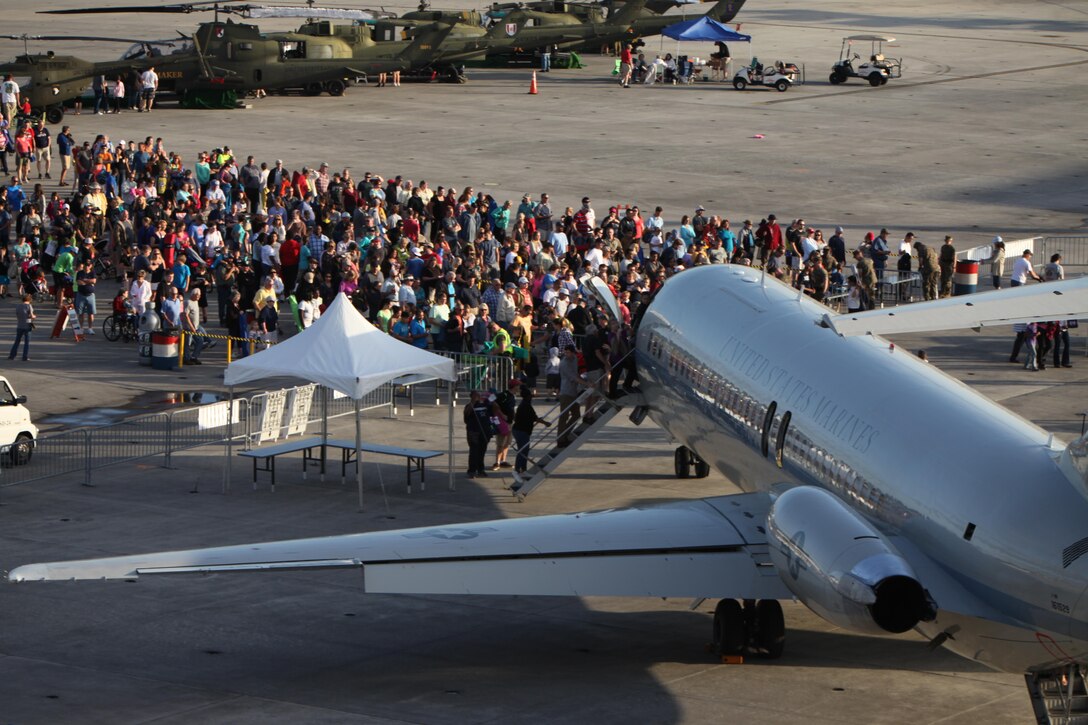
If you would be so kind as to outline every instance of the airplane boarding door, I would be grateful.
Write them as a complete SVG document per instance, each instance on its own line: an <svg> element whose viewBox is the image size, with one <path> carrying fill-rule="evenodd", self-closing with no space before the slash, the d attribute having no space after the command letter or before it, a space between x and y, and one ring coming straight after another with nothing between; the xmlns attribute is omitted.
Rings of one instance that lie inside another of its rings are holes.
<svg viewBox="0 0 1088 725"><path fill-rule="evenodd" d="M584 291L596 301L599 309L605 313L610 322L622 326L622 318L617 301L610 289L600 278L588 275L580 279Z"/></svg>

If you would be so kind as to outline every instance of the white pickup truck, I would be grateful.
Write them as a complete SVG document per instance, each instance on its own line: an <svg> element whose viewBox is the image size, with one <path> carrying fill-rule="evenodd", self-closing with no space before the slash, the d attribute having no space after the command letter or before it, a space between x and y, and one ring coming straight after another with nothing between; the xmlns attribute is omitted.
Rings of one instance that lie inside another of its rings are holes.
<svg viewBox="0 0 1088 725"><path fill-rule="evenodd" d="M29 410L25 407L26 397L16 395L9 381L0 375L0 465L23 465L29 462L32 457L38 433L37 427L31 422Z"/></svg>

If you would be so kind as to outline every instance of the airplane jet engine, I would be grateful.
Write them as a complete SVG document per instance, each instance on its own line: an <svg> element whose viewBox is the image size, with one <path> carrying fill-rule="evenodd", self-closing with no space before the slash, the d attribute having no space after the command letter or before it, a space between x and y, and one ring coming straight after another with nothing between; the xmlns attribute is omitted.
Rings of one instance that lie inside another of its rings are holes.
<svg viewBox="0 0 1088 725"><path fill-rule="evenodd" d="M935 606L908 563L894 552L881 534L831 493L811 486L802 486L787 490L777 498L768 515L768 531L771 541L771 558L788 588L807 606L833 624L868 633L901 633L935 617Z"/></svg>

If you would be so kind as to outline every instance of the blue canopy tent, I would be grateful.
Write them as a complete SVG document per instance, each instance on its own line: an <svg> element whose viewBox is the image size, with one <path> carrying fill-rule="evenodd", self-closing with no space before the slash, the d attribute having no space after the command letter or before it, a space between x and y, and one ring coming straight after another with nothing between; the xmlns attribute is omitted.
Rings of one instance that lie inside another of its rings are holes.
<svg viewBox="0 0 1088 725"><path fill-rule="evenodd" d="M700 17L668 26L661 31L662 35L675 39L677 43L677 55L679 55L679 44L680 40L723 43L730 42L751 42L751 36L734 31L722 23L704 15ZM726 63L722 63L722 77L726 75Z"/></svg>
<svg viewBox="0 0 1088 725"><path fill-rule="evenodd" d="M704 15L695 19L678 23L668 26L661 31L663 35L677 40L694 41L751 42L751 36L736 32L719 22Z"/></svg>

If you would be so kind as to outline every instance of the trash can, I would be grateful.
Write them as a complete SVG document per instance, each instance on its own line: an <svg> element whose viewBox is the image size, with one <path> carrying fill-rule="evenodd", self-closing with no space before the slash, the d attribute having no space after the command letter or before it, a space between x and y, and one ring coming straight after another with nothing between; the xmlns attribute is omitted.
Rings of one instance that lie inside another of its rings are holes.
<svg viewBox="0 0 1088 725"><path fill-rule="evenodd" d="M161 328L161 321L159 315L152 309L148 309L139 315L138 320L138 332L143 333L149 333L157 331Z"/></svg>
<svg viewBox="0 0 1088 725"><path fill-rule="evenodd" d="M153 332L151 336L151 368L159 370L172 370L177 367L179 356L179 336L174 332Z"/></svg>
<svg viewBox="0 0 1088 725"><path fill-rule="evenodd" d="M975 293L977 289L978 279L979 262L974 260L960 260L956 264L953 280L953 295L956 296Z"/></svg>
<svg viewBox="0 0 1088 725"><path fill-rule="evenodd" d="M150 332L139 332L138 353L138 363L142 366L151 366L152 362L152 345Z"/></svg>

